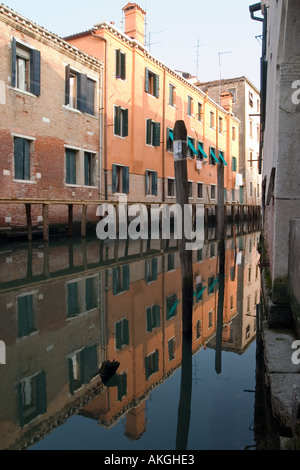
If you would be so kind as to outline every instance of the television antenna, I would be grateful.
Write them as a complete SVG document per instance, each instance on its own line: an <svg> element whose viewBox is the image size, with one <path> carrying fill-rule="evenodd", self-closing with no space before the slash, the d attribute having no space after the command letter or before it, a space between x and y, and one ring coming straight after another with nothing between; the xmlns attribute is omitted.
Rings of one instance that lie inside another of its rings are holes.
<svg viewBox="0 0 300 470"><path fill-rule="evenodd" d="M152 35L155 34L161 33L163 31L158 31L153 33L149 32L148 35L148 44L149 52L151 52L151 47L152 45L161 43L162 41L157 42L153 43L152 40Z"/></svg>
<svg viewBox="0 0 300 470"><path fill-rule="evenodd" d="M220 103L221 88L222 80L222 76L221 59L221 55L227 54L231 54L233 52L229 51L225 51L227 52L220 52L218 53L219 59L220 78L219 83L219 105Z"/></svg>

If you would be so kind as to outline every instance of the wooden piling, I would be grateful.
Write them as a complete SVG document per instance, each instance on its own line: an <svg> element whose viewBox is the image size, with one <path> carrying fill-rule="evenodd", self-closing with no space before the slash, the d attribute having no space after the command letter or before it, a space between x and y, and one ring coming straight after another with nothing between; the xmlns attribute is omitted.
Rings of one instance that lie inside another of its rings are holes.
<svg viewBox="0 0 300 470"><path fill-rule="evenodd" d="M176 199L181 208L182 214L182 236L178 241L181 265L182 287L182 333L186 336L192 336L192 322L193 300L193 278L192 255L192 250L186 250L187 241L184 226L184 207L189 204L189 194L187 168L187 130L184 121L180 120L175 122L174 133L174 163L175 173L176 195Z"/></svg>
<svg viewBox="0 0 300 470"><path fill-rule="evenodd" d="M48 242L49 240L49 208L48 204L43 204L43 210L42 208L43 218L43 238L44 242Z"/></svg>
<svg viewBox="0 0 300 470"><path fill-rule="evenodd" d="M26 211L27 229L28 237L28 241L32 241L32 226L31 209L31 204L25 204Z"/></svg>
<svg viewBox="0 0 300 470"><path fill-rule="evenodd" d="M86 232L87 214L87 206L85 203L82 207L82 214L81 231L81 235L83 238L86 237Z"/></svg>
<svg viewBox="0 0 300 470"><path fill-rule="evenodd" d="M71 237L73 236L73 206L74 205L70 204L68 206L68 236Z"/></svg>

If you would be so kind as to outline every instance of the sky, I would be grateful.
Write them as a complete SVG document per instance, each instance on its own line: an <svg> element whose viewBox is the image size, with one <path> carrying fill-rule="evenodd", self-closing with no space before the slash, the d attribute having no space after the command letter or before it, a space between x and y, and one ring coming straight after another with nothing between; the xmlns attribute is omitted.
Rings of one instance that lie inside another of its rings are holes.
<svg viewBox="0 0 300 470"><path fill-rule="evenodd" d="M146 11L146 43L152 55L173 70L187 72L199 78L201 82L245 76L260 90L260 68L262 23L251 19L248 6L258 2L254 0L140 0L136 1L130 0ZM125 0L53 0L49 1L25 0L4 0L2 3L51 32L63 37L90 29L96 24L104 20L115 23L116 27L124 31L123 13L122 8L129 2Z"/></svg>

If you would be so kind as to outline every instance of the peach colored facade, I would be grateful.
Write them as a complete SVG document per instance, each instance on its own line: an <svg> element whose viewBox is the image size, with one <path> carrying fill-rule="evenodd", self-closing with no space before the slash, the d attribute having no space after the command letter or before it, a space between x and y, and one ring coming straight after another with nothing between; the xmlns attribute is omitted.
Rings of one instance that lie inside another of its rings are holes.
<svg viewBox="0 0 300 470"><path fill-rule="evenodd" d="M188 177L190 184L190 202L214 203L217 199L217 162L210 154L210 147L220 162L219 150L227 163L225 170L225 187L230 194L235 188L239 154L239 121L233 116L230 102L226 96L223 102L224 107L219 106L204 93L150 54L144 45L144 12L138 5L130 3L123 8L125 15L125 33L121 32L111 23L105 22L98 24L91 30L65 38L71 44L104 62L105 66L104 101L105 113L103 135L103 197L109 199L117 199L120 194L127 193L129 201L164 202L173 202L175 198L174 185L174 163L171 133L177 120L185 120L189 140ZM203 146L207 159L199 149L199 145Z"/></svg>

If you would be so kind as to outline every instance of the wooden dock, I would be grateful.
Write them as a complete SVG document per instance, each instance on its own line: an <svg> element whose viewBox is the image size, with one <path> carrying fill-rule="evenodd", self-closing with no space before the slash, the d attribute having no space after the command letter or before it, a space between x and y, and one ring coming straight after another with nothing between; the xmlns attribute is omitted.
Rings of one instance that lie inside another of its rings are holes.
<svg viewBox="0 0 300 470"><path fill-rule="evenodd" d="M87 234L87 211L89 206L99 206L103 204L109 204L115 206L118 221L118 213L119 201L91 200L86 201L64 200L21 199L10 199L0 198L0 205L18 205L20 209L25 211L26 219L26 228L28 241L32 241L33 235L33 228L31 212L32 212L32 206L42 206L42 216L43 238L44 242L49 242L49 212L53 206L65 206L67 218L67 233L69 237L73 237L73 229L74 225L73 216L74 207L81 207L81 235L84 239ZM229 204L225 202L225 218L226 222L237 223L247 221L260 220L261 216L261 207L256 205L251 205L235 203ZM205 226L211 223L217 223L218 204L214 203L204 204L205 218ZM127 201L128 207L137 204L146 205L149 214L152 205L159 206L165 204L172 206L174 202L170 203L162 202L155 202ZM193 209L193 214L196 215L196 206L202 203L190 203Z"/></svg>

